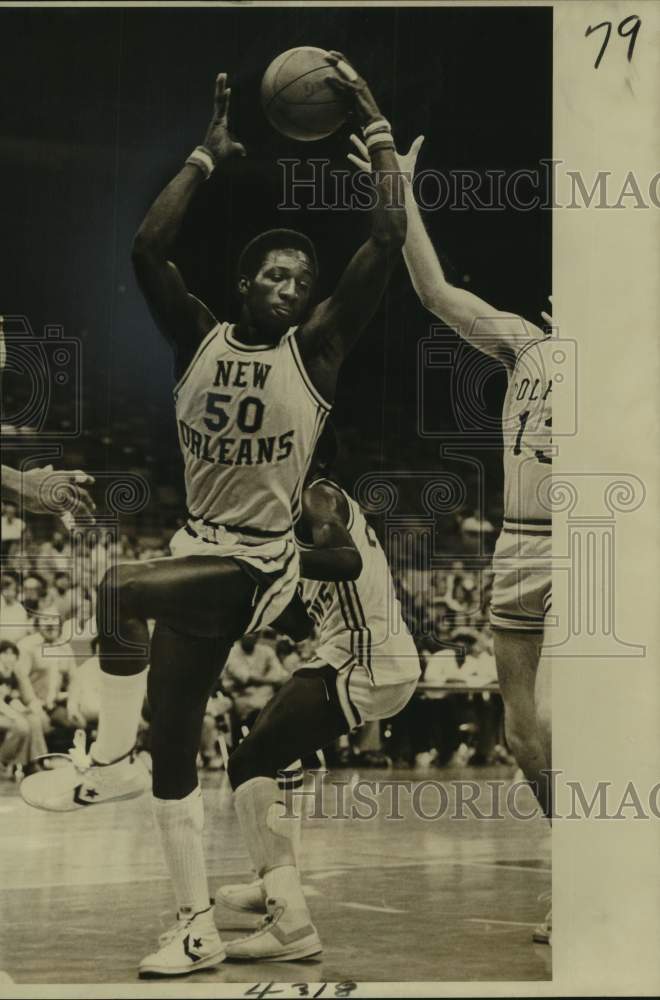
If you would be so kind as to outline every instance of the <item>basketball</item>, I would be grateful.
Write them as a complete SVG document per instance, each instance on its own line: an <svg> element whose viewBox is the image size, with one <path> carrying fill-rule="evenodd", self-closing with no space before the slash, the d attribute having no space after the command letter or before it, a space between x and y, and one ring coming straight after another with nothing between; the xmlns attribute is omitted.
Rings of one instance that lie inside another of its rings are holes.
<svg viewBox="0 0 660 1000"><path fill-rule="evenodd" d="M326 78L336 73L333 67L325 61L326 51L319 48L304 46L285 51L272 61L264 75L261 87L261 95L264 111L271 124L281 133L291 138L303 141L313 141L329 136L345 121L348 111L340 96L326 82Z"/></svg>

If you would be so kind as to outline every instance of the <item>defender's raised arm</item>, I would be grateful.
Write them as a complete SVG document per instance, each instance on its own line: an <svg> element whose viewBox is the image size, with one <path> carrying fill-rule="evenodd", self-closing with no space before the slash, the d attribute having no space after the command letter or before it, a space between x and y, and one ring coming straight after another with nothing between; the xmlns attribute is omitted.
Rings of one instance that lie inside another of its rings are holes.
<svg viewBox="0 0 660 1000"><path fill-rule="evenodd" d="M399 168L401 172L407 218L407 232L403 253L412 283L423 306L481 351L495 357L509 367L526 340L544 337L541 330L518 315L500 310L473 293L452 285L447 279L425 227L413 193L412 184L416 160L423 141L421 136L415 140L407 154L397 155ZM349 159L365 170L373 169L368 148L355 134L352 139L359 155L349 154Z"/></svg>
<svg viewBox="0 0 660 1000"><path fill-rule="evenodd" d="M158 327L175 350L177 374L186 368L200 341L215 324L215 319L207 308L188 292L182 277L171 258L176 238L193 196L198 188L222 162L236 156L245 156L244 147L230 136L228 129L228 113L230 94L226 74L219 74L216 80L214 99L214 112L202 145L195 149L179 172L160 194L149 210L134 239L132 258L138 282Z"/></svg>
<svg viewBox="0 0 660 1000"><path fill-rule="evenodd" d="M375 200L371 215L371 234L352 258L332 295L316 308L301 333L300 346L305 362L320 390L327 399L333 398L339 366L375 313L406 237L406 215L403 200L399 195L398 166L390 125L383 117L367 84L340 53L334 52L329 54L329 61L339 75L328 78L328 83L349 101L360 122L374 167Z"/></svg>

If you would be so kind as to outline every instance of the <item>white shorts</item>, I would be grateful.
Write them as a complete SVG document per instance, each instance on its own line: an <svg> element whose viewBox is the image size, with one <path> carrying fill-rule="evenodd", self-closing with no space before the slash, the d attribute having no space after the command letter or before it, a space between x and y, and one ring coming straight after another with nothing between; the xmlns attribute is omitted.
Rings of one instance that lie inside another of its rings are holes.
<svg viewBox="0 0 660 1000"><path fill-rule="evenodd" d="M507 520L497 542L493 558L494 575L490 611L490 622L493 629L543 633L545 617L551 606L551 572L552 538L551 526L531 524L526 528L523 524L507 526Z"/></svg>
<svg viewBox="0 0 660 1000"><path fill-rule="evenodd" d="M420 677L391 684L373 685L367 668L358 662L353 662L336 671L336 685L340 705L351 730L355 729L367 722L389 718L398 714L410 700L416 689ZM326 662L315 658L308 662L301 664L301 668L319 668L329 666Z"/></svg>
<svg viewBox="0 0 660 1000"><path fill-rule="evenodd" d="M255 591L250 621L242 632L247 633L266 627L282 613L294 596L299 578L299 555L292 533L280 538L255 542L222 527L211 527L196 519L190 519L187 525L177 531L170 541L170 549L173 557L196 555L231 558L243 565L246 571L255 582Z"/></svg>

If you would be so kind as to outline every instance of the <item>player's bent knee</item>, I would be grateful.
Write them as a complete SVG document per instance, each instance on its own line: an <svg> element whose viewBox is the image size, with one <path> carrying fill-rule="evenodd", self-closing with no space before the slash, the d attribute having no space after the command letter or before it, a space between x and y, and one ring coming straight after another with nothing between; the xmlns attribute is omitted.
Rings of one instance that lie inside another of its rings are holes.
<svg viewBox="0 0 660 1000"><path fill-rule="evenodd" d="M259 747L259 741L253 737L247 736L231 754L228 761L227 772L232 790L236 790L241 785L255 777L274 777L277 772L277 767L274 768L268 759L268 755L262 752Z"/></svg>

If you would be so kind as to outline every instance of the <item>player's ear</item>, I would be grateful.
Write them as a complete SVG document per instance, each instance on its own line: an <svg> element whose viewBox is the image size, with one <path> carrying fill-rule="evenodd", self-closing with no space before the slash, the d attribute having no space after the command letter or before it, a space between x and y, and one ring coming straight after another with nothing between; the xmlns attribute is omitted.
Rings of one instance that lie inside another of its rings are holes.
<svg viewBox="0 0 660 1000"><path fill-rule="evenodd" d="M238 291L241 296L246 296L250 286L250 280L244 276L240 276L238 283Z"/></svg>

